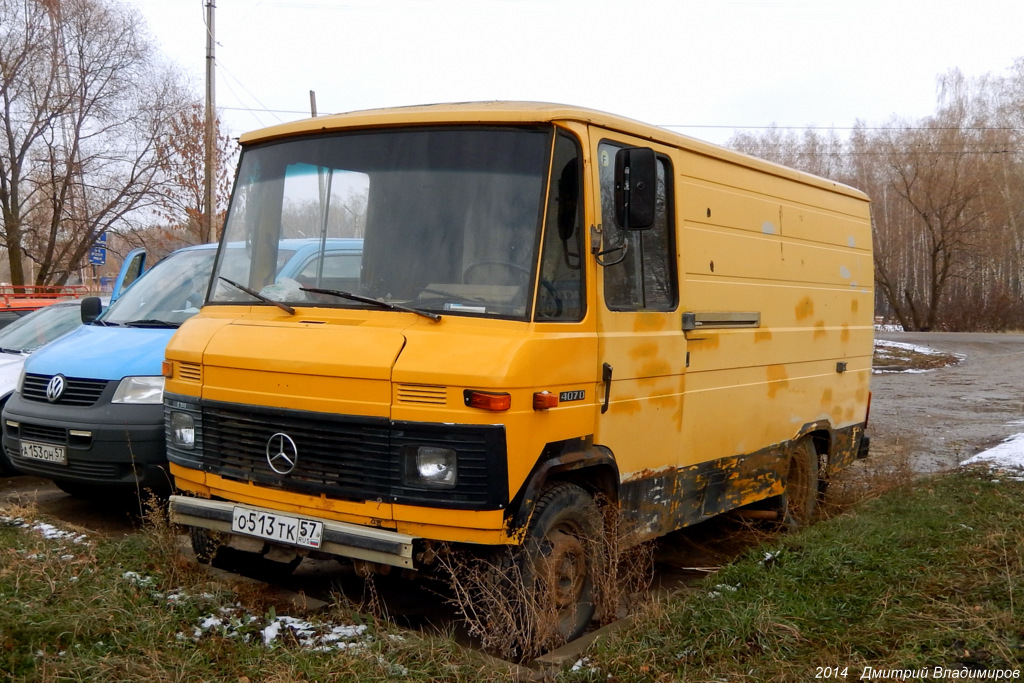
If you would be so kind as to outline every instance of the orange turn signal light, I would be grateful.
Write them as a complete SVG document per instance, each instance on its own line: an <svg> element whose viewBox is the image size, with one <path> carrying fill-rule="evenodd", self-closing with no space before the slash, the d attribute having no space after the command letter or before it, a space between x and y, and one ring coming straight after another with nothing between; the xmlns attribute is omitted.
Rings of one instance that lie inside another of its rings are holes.
<svg viewBox="0 0 1024 683"><path fill-rule="evenodd" d="M469 407L482 409L492 411L504 411L510 409L511 405L511 396L507 393L497 393L469 390L464 391L465 404Z"/></svg>
<svg viewBox="0 0 1024 683"><path fill-rule="evenodd" d="M533 393L533 406L534 410L543 410L553 408L559 406L559 395L546 391Z"/></svg>
<svg viewBox="0 0 1024 683"><path fill-rule="evenodd" d="M166 378L173 378L173 363L169 361L165 360L162 363L162 375Z"/></svg>

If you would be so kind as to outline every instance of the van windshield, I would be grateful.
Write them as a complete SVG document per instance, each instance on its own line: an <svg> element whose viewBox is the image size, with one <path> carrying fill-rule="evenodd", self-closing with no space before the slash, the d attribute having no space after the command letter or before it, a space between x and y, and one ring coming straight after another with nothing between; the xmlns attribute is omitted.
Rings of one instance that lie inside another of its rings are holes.
<svg viewBox="0 0 1024 683"><path fill-rule="evenodd" d="M123 294L100 318L100 324L161 327L176 327L200 310L206 293L216 250L208 248L175 252L158 263L132 284Z"/></svg>
<svg viewBox="0 0 1024 683"><path fill-rule="evenodd" d="M476 127L429 127L322 135L263 144L244 150L223 236L224 241L245 246L246 259L218 260L210 303L252 303L252 297L220 280L223 276L273 299L296 306L371 307L367 302L308 289L332 290L435 313L526 319L533 299L552 134L551 127ZM326 264L287 274L278 270L278 250L295 237L318 242L323 253L334 238L362 238L362 254L348 255L348 267L332 269L329 258L313 262Z"/></svg>

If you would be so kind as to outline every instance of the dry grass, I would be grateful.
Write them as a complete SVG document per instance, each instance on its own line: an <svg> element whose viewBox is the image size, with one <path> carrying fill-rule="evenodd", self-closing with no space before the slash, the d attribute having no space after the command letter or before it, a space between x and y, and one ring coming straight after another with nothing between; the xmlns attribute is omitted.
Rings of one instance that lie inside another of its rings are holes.
<svg viewBox="0 0 1024 683"><path fill-rule="evenodd" d="M903 488L868 494L854 514L841 515L798 533L776 537L766 549L754 549L704 582L698 590L647 605L630 628L615 635L588 654L588 667L559 679L570 681L644 680L749 681L814 681L818 665L848 667L847 680L859 680L866 667L912 669L946 667L962 678L970 671L1020 670L1024 663L1024 534L1021 530L1023 485L964 472L913 481Z"/></svg>
<svg viewBox="0 0 1024 683"><path fill-rule="evenodd" d="M891 491L911 486L923 476L915 467L915 455L921 451L912 435L903 433L894 435L892 439L874 439L871 444L871 457L855 462L831 478L823 504L818 507L822 516L829 517L847 510L865 500L878 497Z"/></svg>
<svg viewBox="0 0 1024 683"><path fill-rule="evenodd" d="M545 591L543 582L536 583L523 569L521 554L529 549L510 547L501 549L486 558L468 551L448 551L438 558L447 576L451 593L450 601L462 617L470 633L485 650L503 658L515 661L528 660L565 644L565 638L559 633L560 613ZM634 599L649 586L653 575L653 544L638 544L632 541L633 534L623 523L616 507L600 500L604 519L603 530L593 547L596 555L588 560L594 585L595 619L602 626L626 615L641 601Z"/></svg>

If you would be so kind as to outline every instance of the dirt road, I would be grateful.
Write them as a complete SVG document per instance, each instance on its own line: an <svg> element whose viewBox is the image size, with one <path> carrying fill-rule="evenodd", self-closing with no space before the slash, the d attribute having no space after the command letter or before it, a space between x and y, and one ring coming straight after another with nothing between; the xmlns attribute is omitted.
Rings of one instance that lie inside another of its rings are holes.
<svg viewBox="0 0 1024 683"><path fill-rule="evenodd" d="M878 338L918 345L963 356L957 365L921 373L879 374L872 377L873 398L868 431L872 438L872 458L881 458L903 453L912 459L915 469L924 472L950 470L967 458L998 443L1007 437L1024 431L1024 334L926 333L879 333Z"/></svg>

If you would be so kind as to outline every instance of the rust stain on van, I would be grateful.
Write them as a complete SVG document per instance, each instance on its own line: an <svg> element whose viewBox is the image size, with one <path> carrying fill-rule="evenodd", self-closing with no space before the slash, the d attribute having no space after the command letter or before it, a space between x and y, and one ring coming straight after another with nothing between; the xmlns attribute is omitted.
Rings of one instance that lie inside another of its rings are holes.
<svg viewBox="0 0 1024 683"><path fill-rule="evenodd" d="M679 385L678 389L679 395L679 399L676 412L673 415L673 419L677 428L677 431L682 431L683 423L683 414L685 391L686 379L685 375L679 375Z"/></svg>
<svg viewBox="0 0 1024 683"><path fill-rule="evenodd" d="M642 344L638 344L629 351L630 357L636 360L657 355L659 349L657 343L646 343Z"/></svg>
<svg viewBox="0 0 1024 683"><path fill-rule="evenodd" d="M768 385L767 389L769 398L774 398L778 392L788 386L788 377L784 365L773 365L767 367L766 372Z"/></svg>
<svg viewBox="0 0 1024 683"><path fill-rule="evenodd" d="M641 377L650 378L654 378L667 376L677 374L669 363L663 359L653 359L643 364L640 373Z"/></svg>
<svg viewBox="0 0 1024 683"><path fill-rule="evenodd" d="M641 409L640 402L635 399L635 397L624 397L624 398L612 403L610 407L611 411L618 415L632 415L638 413Z"/></svg>
<svg viewBox="0 0 1024 683"><path fill-rule="evenodd" d="M850 337L850 332L848 324L844 323L842 326L841 335L841 341L845 343L849 341Z"/></svg>
<svg viewBox="0 0 1024 683"><path fill-rule="evenodd" d="M853 299L851 303L851 312L853 313L857 313L859 309L859 303L857 299Z"/></svg>
<svg viewBox="0 0 1024 683"><path fill-rule="evenodd" d="M668 409L672 409L676 408L681 397L674 395L662 395L658 396L651 397L651 405L659 408Z"/></svg>
<svg viewBox="0 0 1024 683"><path fill-rule="evenodd" d="M833 392L832 388L827 388L822 392L821 405L824 409L828 407L832 404L833 398Z"/></svg>
<svg viewBox="0 0 1024 683"><path fill-rule="evenodd" d="M641 313L636 316L634 327L634 331L638 332L653 331L658 331L666 328L670 317L662 314L646 313Z"/></svg>
<svg viewBox="0 0 1024 683"><path fill-rule="evenodd" d="M772 338L772 333L769 331L757 331L754 335L754 339L755 343L770 341Z"/></svg>
<svg viewBox="0 0 1024 683"><path fill-rule="evenodd" d="M825 324L823 320L820 320L815 323L815 327L813 337L816 340L823 337L827 336L827 332L825 328Z"/></svg>
<svg viewBox="0 0 1024 683"><path fill-rule="evenodd" d="M804 297L797 305L795 310L796 320L804 320L812 316L814 312L814 305L810 297Z"/></svg>

